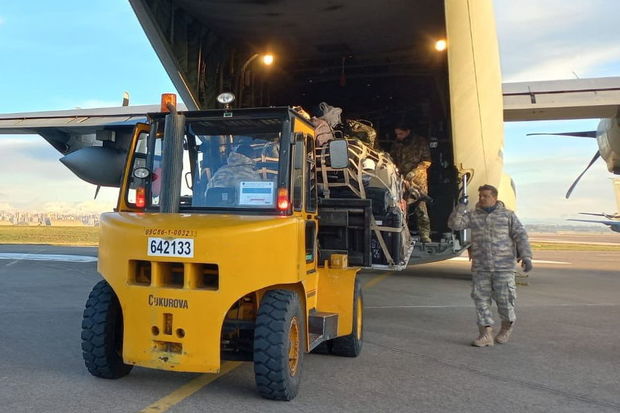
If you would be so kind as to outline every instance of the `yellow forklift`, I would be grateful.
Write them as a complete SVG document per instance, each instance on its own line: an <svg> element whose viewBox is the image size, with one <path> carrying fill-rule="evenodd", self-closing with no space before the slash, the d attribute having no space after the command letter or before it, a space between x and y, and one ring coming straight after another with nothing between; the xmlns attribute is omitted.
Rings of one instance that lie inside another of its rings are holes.
<svg viewBox="0 0 620 413"><path fill-rule="evenodd" d="M287 107L176 112L174 104L162 102L162 113L149 114L149 124L136 124L115 212L102 214L98 269L104 279L95 285L87 301L82 324L82 348L86 366L92 375L115 380L128 374L133 366L184 372L218 373L223 360L253 361L258 392L268 399L289 400L297 395L305 352L316 350L354 358L361 352L363 332L363 303L361 287L357 275L360 266L370 266L370 246L371 200L360 199L343 202L332 199L320 200L317 191L317 153L313 125L297 111ZM321 151L331 170L337 171L349 165L347 140L333 140ZM330 239L339 232L346 247L320 251L321 213L323 207ZM225 104L234 97L224 95L220 100Z"/></svg>

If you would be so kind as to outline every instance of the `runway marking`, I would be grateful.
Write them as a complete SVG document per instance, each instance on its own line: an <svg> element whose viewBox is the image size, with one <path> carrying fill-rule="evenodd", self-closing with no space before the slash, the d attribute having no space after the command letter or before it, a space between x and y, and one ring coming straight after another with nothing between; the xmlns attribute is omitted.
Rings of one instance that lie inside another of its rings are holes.
<svg viewBox="0 0 620 413"><path fill-rule="evenodd" d="M538 260L533 260L534 265L535 264L545 264L566 265L573 265L569 262L558 261ZM465 257L453 257L455 258L450 258L449 261L457 261L470 262L469 258Z"/></svg>
<svg viewBox="0 0 620 413"><path fill-rule="evenodd" d="M544 239L531 239L528 241L535 242L545 243L560 244L569 244L588 245L592 245L615 246L619 246L620 243L616 242L603 242L585 241L587 240L579 241L564 240Z"/></svg>
<svg viewBox="0 0 620 413"><path fill-rule="evenodd" d="M364 309L393 309L416 308L466 308L473 307L473 303L472 305L412 305L390 306L364 306Z"/></svg>
<svg viewBox="0 0 620 413"><path fill-rule="evenodd" d="M620 303L584 303L580 304L560 303L560 304L524 305L518 305L519 308L564 307L613 307L620 306ZM390 306L365 306L364 309L405 309L428 308L474 308L473 304L469 305L412 305Z"/></svg>
<svg viewBox="0 0 620 413"><path fill-rule="evenodd" d="M0 260L12 260L14 261L5 265L9 266L14 264L18 261L24 260L35 261L45 261L68 262L97 262L97 257L77 255L53 254L40 254L18 253L0 253Z"/></svg>
<svg viewBox="0 0 620 413"><path fill-rule="evenodd" d="M370 288L376 285L382 281L393 273L393 271L389 271L377 275L372 278L366 282L363 286L363 288Z"/></svg>
<svg viewBox="0 0 620 413"><path fill-rule="evenodd" d="M240 366L242 362L226 362L222 364L220 373L214 374L205 373L195 378L171 393L140 411L139 413L159 413L167 411L172 407L193 394L205 386Z"/></svg>

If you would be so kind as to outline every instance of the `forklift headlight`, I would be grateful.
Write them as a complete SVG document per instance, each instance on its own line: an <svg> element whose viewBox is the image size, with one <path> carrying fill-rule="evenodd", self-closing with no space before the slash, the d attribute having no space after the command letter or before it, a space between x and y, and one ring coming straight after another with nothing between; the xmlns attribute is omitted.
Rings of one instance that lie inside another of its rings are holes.
<svg viewBox="0 0 620 413"><path fill-rule="evenodd" d="M221 104L227 104L225 105L232 103L235 99L235 95L231 93L227 92L225 92L217 96L217 101Z"/></svg>
<svg viewBox="0 0 620 413"><path fill-rule="evenodd" d="M136 168L133 172L133 176L140 179L144 179L148 177L150 174L150 173L149 169L142 167L138 168Z"/></svg>

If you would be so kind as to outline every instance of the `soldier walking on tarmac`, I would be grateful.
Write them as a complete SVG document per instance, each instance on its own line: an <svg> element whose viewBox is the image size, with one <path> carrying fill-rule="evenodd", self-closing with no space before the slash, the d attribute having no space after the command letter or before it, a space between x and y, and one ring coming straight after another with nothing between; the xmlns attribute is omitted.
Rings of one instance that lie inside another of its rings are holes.
<svg viewBox="0 0 620 413"><path fill-rule="evenodd" d="M431 156L429 146L427 140L421 136L414 134L409 126L405 124L399 124L394 128L395 136L395 141L393 142L389 152L400 173L405 177L405 181L406 189L415 188L428 195L428 185L427 170L431 164ZM421 242L427 243L431 242L430 235L430 223L426 203L420 200L414 210L414 212ZM406 203L410 205L419 200L417 200L409 196Z"/></svg>
<svg viewBox="0 0 620 413"><path fill-rule="evenodd" d="M525 273L532 269L532 255L526 231L513 211L506 208L502 202L497 200L498 190L490 185L484 185L479 188L479 201L472 212L467 211L467 197L462 197L449 218L448 225L453 230L471 229L471 252L473 280L471 296L475 303L480 336L471 343L477 347L492 346L494 342L493 333L493 320L491 310L492 298L495 300L501 320L501 329L494 341L500 344L508 342L516 320L515 309L516 294L515 277L515 261L520 261Z"/></svg>

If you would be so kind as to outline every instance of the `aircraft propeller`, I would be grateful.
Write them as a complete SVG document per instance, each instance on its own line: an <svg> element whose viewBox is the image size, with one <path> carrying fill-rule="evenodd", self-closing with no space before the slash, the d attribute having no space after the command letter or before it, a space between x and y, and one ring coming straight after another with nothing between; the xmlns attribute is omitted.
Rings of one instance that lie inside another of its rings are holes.
<svg viewBox="0 0 620 413"><path fill-rule="evenodd" d="M567 192L565 197L568 199L579 181L585 173L595 162L601 156L599 151L597 149L597 151L594 156L591 160L590 162L584 170L577 178L573 183Z"/></svg>
<svg viewBox="0 0 620 413"><path fill-rule="evenodd" d="M582 131L580 132L575 132L553 133L531 133L526 136L535 136L545 135L564 136L579 137L590 138L597 138L597 131ZM565 198L568 199L572 193L577 184L589 168L595 163L597 159L601 157L600 151L599 153L598 149L594 156L590 162L584 170L576 179L570 187L566 193Z"/></svg>
<svg viewBox="0 0 620 413"><path fill-rule="evenodd" d="M579 137L592 138L596 138L597 136L597 131L584 131L580 132L575 132L553 133L530 133L526 135L529 136L536 136L547 135L564 136Z"/></svg>

